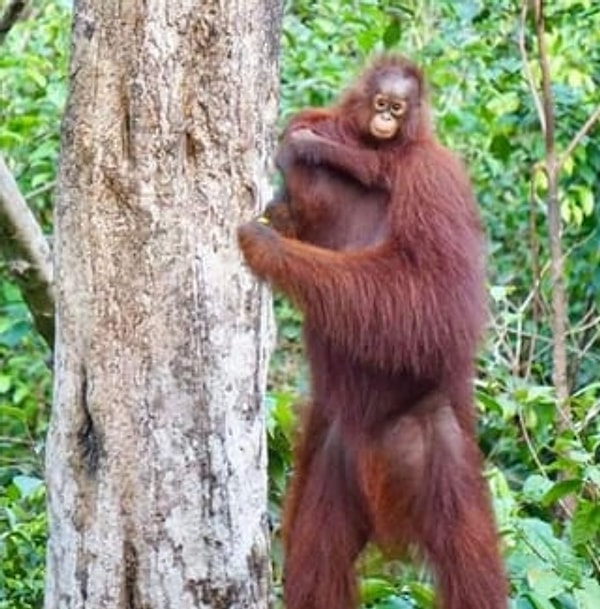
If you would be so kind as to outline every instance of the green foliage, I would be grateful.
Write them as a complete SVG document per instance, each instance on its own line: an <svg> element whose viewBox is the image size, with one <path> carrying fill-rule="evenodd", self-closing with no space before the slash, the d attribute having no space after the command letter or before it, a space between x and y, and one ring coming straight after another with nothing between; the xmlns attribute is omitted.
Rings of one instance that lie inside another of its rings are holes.
<svg viewBox="0 0 600 609"><path fill-rule="evenodd" d="M50 355L44 343L34 331L29 314L16 287L12 284L5 265L0 259L0 609L32 609L42 607L46 535L45 490L42 484L43 460L43 442L48 420L51 378L48 366ZM28 19L14 26L0 48L0 150L17 177L21 189L45 229L50 231L52 214L50 199L55 174L59 141L59 126L66 93L66 51L68 47L69 13L65 2L31 2ZM0 3L0 13L7 3Z"/></svg>
<svg viewBox="0 0 600 609"><path fill-rule="evenodd" d="M379 8L379 2L364 0L358 3L345 0L334 0L330 2L319 2L293 1L289 2L283 34L283 52L281 60L281 101L282 117L285 121L293 111L306 106L318 106L329 103L360 65L359 58L364 58L373 50L380 45L388 20Z"/></svg>
<svg viewBox="0 0 600 609"><path fill-rule="evenodd" d="M41 472L40 456L42 448L43 437L46 430L50 388L50 375L46 362L49 355L42 340L34 333L27 309L20 299L16 288L5 282L0 284L0 448L1 452L0 476L6 468L16 468L23 473Z"/></svg>
<svg viewBox="0 0 600 609"><path fill-rule="evenodd" d="M549 389L510 379L506 385L480 386L478 394L481 407L482 443L487 450L489 459L503 467L490 470L489 479L495 501L496 512L506 549L510 579L519 607L593 607L588 592L598 586L597 548L600 542L600 511L597 505L600 488L598 477L600 473L596 457L600 439L598 422L557 434L553 426L553 396ZM578 404L584 413L593 408L595 399ZM571 515L570 500L576 496L575 509Z"/></svg>
<svg viewBox="0 0 600 609"><path fill-rule="evenodd" d="M46 229L51 225L50 196L55 175L59 137L59 127L66 94L67 52L69 41L69 14L66 1L38 1L32 3L28 19L17 23L11 30L3 45L0 55L0 107L2 111L0 125L0 149L15 172L20 186Z"/></svg>
<svg viewBox="0 0 600 609"><path fill-rule="evenodd" d="M25 306L19 299L15 289L7 283L0 282L0 609L24 609L41 607L42 603L46 534L45 495L42 479L42 461L43 439L47 425L50 387L50 374L45 361L48 356L43 342L34 332Z"/></svg>
<svg viewBox="0 0 600 609"><path fill-rule="evenodd" d="M46 539L45 493L43 483L39 478L18 475L11 477L0 473L0 609L37 609L42 607L43 601L44 562Z"/></svg>

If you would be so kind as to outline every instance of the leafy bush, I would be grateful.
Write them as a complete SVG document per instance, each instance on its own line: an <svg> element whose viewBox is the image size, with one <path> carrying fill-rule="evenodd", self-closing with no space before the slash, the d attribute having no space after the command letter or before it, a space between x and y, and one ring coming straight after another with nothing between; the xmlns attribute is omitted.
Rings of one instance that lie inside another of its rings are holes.
<svg viewBox="0 0 600 609"><path fill-rule="evenodd" d="M0 475L0 566L0 609L37 609L43 606L44 559L47 533L45 506L45 495L43 482L40 478L18 475L14 476Z"/></svg>

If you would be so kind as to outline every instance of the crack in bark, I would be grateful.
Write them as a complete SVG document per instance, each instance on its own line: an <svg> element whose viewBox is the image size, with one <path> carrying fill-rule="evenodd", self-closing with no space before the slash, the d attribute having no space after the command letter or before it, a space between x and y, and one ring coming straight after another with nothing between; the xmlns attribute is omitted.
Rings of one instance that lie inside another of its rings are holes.
<svg viewBox="0 0 600 609"><path fill-rule="evenodd" d="M85 564L83 567L77 570L76 575L76 579L79 583L80 591L83 605L84 607L88 599L88 590L89 576L88 571Z"/></svg>
<svg viewBox="0 0 600 609"><path fill-rule="evenodd" d="M83 413L83 418L78 433L78 444L81 452L82 460L87 476L91 478L95 477L98 470L100 458L104 455L103 443L101 435L94 422L89 409L88 398L89 387L88 384L87 369L83 367L81 373L80 402L81 409Z"/></svg>
<svg viewBox="0 0 600 609"><path fill-rule="evenodd" d="M238 600L244 598L244 589L242 585L238 585L234 583L225 584L208 579L202 579L197 582L201 598L204 605L211 607L211 609L229 609L237 605Z"/></svg>
<svg viewBox="0 0 600 609"><path fill-rule="evenodd" d="M123 594L126 609L143 609L139 596L138 587L138 580L139 562L137 550L131 541L125 540L123 546L124 579L123 584Z"/></svg>
<svg viewBox="0 0 600 609"><path fill-rule="evenodd" d="M256 582L256 587L251 587L253 599L258 603L263 599L268 597L269 586L271 578L270 563L264 547L258 543L254 543L247 558L248 571L251 577L250 580ZM263 531L266 531L268 526L266 515L263 524Z"/></svg>

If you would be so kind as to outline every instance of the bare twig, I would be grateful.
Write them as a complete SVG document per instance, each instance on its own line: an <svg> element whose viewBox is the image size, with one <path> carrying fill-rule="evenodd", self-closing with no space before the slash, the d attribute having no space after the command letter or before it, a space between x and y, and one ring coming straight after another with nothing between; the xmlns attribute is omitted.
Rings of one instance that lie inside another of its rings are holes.
<svg viewBox="0 0 600 609"><path fill-rule="evenodd" d="M0 248L9 261L9 266L28 306L38 330L50 347L54 345L54 314L53 271L50 248L41 228L23 198L13 177L0 155Z"/></svg>
<svg viewBox="0 0 600 609"><path fill-rule="evenodd" d="M53 180L42 185L36 189L29 191L26 195L26 200L31 200L41 195L54 190L57 184L57 180Z"/></svg>
<svg viewBox="0 0 600 609"><path fill-rule="evenodd" d="M12 28L19 19L24 11L26 4L25 0L11 0L6 8L5 12L0 18L0 44L3 42L11 28Z"/></svg>
<svg viewBox="0 0 600 609"><path fill-rule="evenodd" d="M538 92L534 77L529 64L529 58L526 43L526 37L527 17L529 5L529 0L523 0L521 10L519 33L519 47L522 59L526 79L535 105L542 131L545 133L546 129L546 122L542 102Z"/></svg>
<svg viewBox="0 0 600 609"><path fill-rule="evenodd" d="M545 126L544 136L545 146L545 166L548 182L547 207L550 243L552 294L552 310L551 323L554 343L553 352L553 383L556 391L560 430L571 428L571 416L569 404L566 345L567 307L567 299L563 276L563 258L561 240L561 230L560 209L558 193L558 165L555 147L554 105L551 84L551 76L545 37L544 10L543 0L536 0L534 4L536 34L538 46L538 56L541 72L542 102Z"/></svg>
<svg viewBox="0 0 600 609"><path fill-rule="evenodd" d="M529 191L529 237L532 268L532 272L534 279L534 283L531 318L534 328L537 328L542 316L542 298L540 292L541 277L542 275L540 267L540 252L538 233L536 222L537 200L535 192L535 173L537 170L537 166L533 166ZM526 360L521 367L525 372L527 378L530 376L534 360L534 355L536 347L535 332L533 337L528 344Z"/></svg>
<svg viewBox="0 0 600 609"><path fill-rule="evenodd" d="M583 432L588 425L595 421L596 417L600 416L600 401L595 403L593 407L588 410L584 419L580 423L579 432Z"/></svg>
<svg viewBox="0 0 600 609"><path fill-rule="evenodd" d="M577 146L588 133L594 125L600 118L600 106L598 106L573 138L559 159L557 165L557 171L559 171Z"/></svg>

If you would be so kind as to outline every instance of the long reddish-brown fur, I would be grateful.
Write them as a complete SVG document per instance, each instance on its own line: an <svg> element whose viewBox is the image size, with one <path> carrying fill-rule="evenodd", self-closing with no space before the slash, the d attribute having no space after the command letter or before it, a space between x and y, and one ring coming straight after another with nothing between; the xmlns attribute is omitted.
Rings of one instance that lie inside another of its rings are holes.
<svg viewBox="0 0 600 609"><path fill-rule="evenodd" d="M387 551L403 555L413 548L433 567L443 609L506 609L506 585L487 491L481 475L481 458L475 439L472 387L473 359L486 317L482 233L468 177L458 160L436 141L430 126L421 72L405 58L387 56L377 59L333 108L300 113L287 128L278 158L285 177L285 192L268 211L271 218L284 218L289 232L254 221L240 227L238 240L251 270L290 296L305 313L305 339L312 380L312 397L296 453L295 471L285 508L285 598L288 609L349 609L357 604L354 561L370 539ZM371 97L381 77L391 73L411 77L413 84L410 110L400 136L391 141L377 142L365 135ZM294 136L307 127L321 139Z"/></svg>

